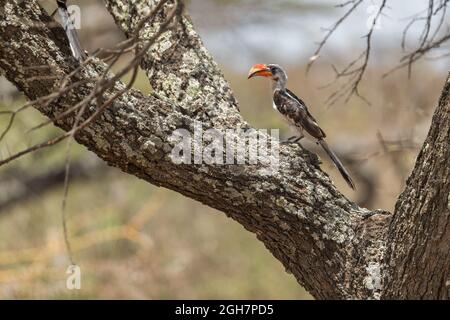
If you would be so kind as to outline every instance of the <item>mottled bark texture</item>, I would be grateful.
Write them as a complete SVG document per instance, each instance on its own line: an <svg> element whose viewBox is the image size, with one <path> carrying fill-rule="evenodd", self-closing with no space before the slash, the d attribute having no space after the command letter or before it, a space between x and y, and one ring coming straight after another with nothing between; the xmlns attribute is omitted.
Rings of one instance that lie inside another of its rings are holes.
<svg viewBox="0 0 450 320"><path fill-rule="evenodd" d="M279 170L268 175L267 165L175 165L169 156L174 144L169 137L175 129L183 128L192 133L195 121L200 121L204 129L213 128L221 130L249 127L241 118L233 93L214 60L204 47L189 18L185 17L177 32L167 31L147 54L142 63L154 91L148 97L134 89L118 99L93 123L76 135L77 140L109 164L158 186L169 188L224 212L256 235L289 272L316 298L355 299L404 298L448 298L448 291L450 230L449 225L449 96L450 78L446 84L429 133L415 168L393 214L379 210L371 211L359 207L344 197L320 168L318 158L296 146L281 146ZM76 67L62 28L48 25L52 20L35 1L0 0L0 70L31 100L56 90L57 80L27 81L30 77L43 74L63 76ZM105 0L106 5L119 27L127 34L131 34L146 6L153 8L156 1ZM66 95L48 107L36 106L45 116L52 117L62 112L87 95L92 85L87 85ZM77 79L94 78L106 68L100 60L85 68ZM146 39L156 31L165 13L161 13L140 35ZM73 119L69 117L54 124L65 130L70 130ZM119 83L106 94L111 95L125 85ZM94 105L87 112L86 117L96 109Z"/></svg>
<svg viewBox="0 0 450 320"><path fill-rule="evenodd" d="M440 98L438 106L433 116L431 127L427 137L417 158L414 170L407 181L405 189L398 199L388 233L387 239L388 247L385 260L385 286L390 289L385 294L385 298L408 297L427 299L439 298L450 299L450 160L450 74L449 74Z"/></svg>

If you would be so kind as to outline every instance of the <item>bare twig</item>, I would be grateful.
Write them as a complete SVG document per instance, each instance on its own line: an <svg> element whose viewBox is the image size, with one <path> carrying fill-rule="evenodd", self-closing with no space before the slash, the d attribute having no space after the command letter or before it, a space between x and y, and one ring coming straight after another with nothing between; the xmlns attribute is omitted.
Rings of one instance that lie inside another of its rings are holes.
<svg viewBox="0 0 450 320"><path fill-rule="evenodd" d="M357 7L362 3L363 3L363 0L354 0L352 1L348 1L339 5L336 6L339 7L344 7L349 4L353 4L349 10L345 12L345 14L339 19L337 21L334 25L329 28L327 33L323 39L321 41L318 46L318 47L312 56L312 60L311 58L310 61L307 66L306 72L308 73L313 64L317 59L317 58L328 40L332 35L338 28Z"/></svg>
<svg viewBox="0 0 450 320"><path fill-rule="evenodd" d="M332 66L335 73L335 79L323 87L327 87L335 83L340 79L347 79L345 83L338 87L338 89L331 94L326 101L326 104L331 105L335 104L338 100L342 99L346 102L354 95L358 97L368 104L370 103L359 91L360 84L366 71L369 61L372 43L372 37L378 21L386 6L388 0L383 0L374 17L368 32L365 36L366 40L366 48L357 58L348 63L346 67L339 71L335 66ZM337 29L363 2L363 0L348 1L338 6L339 7L344 7L351 4L351 6L339 20L330 28L325 36L319 44L318 47L311 58L307 66L307 73L318 58L322 49L331 36Z"/></svg>
<svg viewBox="0 0 450 320"><path fill-rule="evenodd" d="M153 18L168 0L164 0L141 20L132 38L118 44L118 48L111 50L97 50L94 55L95 56L105 52L112 53L112 62L100 76L94 79L84 79L67 86L68 82L86 66L94 60L94 57L90 57L85 60L74 70L68 75L61 80L61 89L37 100L26 104L16 111L1 112L12 115L6 129L0 136L0 142L10 129L17 113L21 112L30 106L39 103L43 103L47 106L53 103L63 95L80 86L94 81L95 85L87 97L61 114L31 129L34 130L41 128L49 123L57 121L73 113L78 111L72 130L60 136L42 143L37 144L10 156L0 161L0 166L10 162L22 156L40 149L55 145L68 137L72 137L80 130L96 119L105 109L132 87L137 76L138 68L143 57L156 40L165 32L170 28L176 26L171 24L175 17L178 22L183 6L182 1L177 1L156 33L149 39L144 40L139 39L139 34L140 28L144 27L146 22ZM132 76L131 80L127 86L115 94L104 103L97 107L96 111L92 115L82 122L78 123L86 107L90 105L93 99L98 100L109 89L115 86L118 81L132 69ZM135 56L129 63L113 76L109 76L109 71L114 63L116 63L119 57L130 50L136 50ZM139 42L143 42L142 49L135 45Z"/></svg>
<svg viewBox="0 0 450 320"><path fill-rule="evenodd" d="M412 64L425 56L429 52L433 49L440 47L444 43L450 40L450 32L422 48L419 48L412 52L402 57L400 61L400 64L383 74L383 77L387 77L394 72L405 67L408 67L408 73L410 77Z"/></svg>
<svg viewBox="0 0 450 320"><path fill-rule="evenodd" d="M429 0L428 3L427 9L420 12L414 15L406 26L403 32L401 46L404 51L406 50L406 37L411 26L420 21L424 21L424 27L419 38L419 46L411 52L402 57L399 64L384 74L383 78L398 70L407 67L408 69L408 77L411 77L412 68L413 64L426 55L427 53L440 46L445 42L449 40L450 31L449 30L442 36L438 39L435 38L441 33L447 14L447 6L450 0L441 0L439 4L435 4L436 0ZM432 31L432 21L434 17L438 15L439 13L440 15L437 25L434 27L434 31ZM420 15L425 12L426 12L425 17Z"/></svg>
<svg viewBox="0 0 450 320"><path fill-rule="evenodd" d="M450 30L442 36L442 30L446 20L447 14L447 7L450 2L450 0L428 0L426 9L419 12L406 19L409 21L403 31L401 45L402 49L406 51L406 38L411 27L418 22L423 22L424 26L422 31L418 40L418 47L411 52L402 57L398 65L383 75L384 77L401 68L408 67L408 74L410 77L412 65L417 61L425 56L429 52L439 47L450 39ZM360 93L360 86L369 63L372 47L372 40L374 31L377 23L383 12L387 7L387 0L383 0L377 10L372 21L368 33L363 37L366 39L365 48L362 53L352 60L341 70L332 65L335 75L334 79L320 88L325 88L335 84L340 80L345 81L326 99L326 104L331 105L342 99L346 103L352 96L357 96L369 105L369 101ZM328 29L326 34L311 57L306 69L307 74L312 66L318 59L324 47L334 33L350 16L363 2L363 0L350 0L334 6L340 8L346 8L345 13ZM437 24L432 23L436 16Z"/></svg>

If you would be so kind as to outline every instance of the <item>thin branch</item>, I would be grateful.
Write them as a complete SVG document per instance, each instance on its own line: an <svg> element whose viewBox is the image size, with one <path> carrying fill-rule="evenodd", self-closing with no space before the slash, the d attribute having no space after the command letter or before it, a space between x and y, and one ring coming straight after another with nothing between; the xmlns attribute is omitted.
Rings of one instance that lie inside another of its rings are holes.
<svg viewBox="0 0 450 320"><path fill-rule="evenodd" d="M316 50L313 54L311 59L307 66L306 73L308 73L313 64L317 59L318 58L322 49L325 45L328 40L332 35L338 28L351 14L362 2L363 4L363 0L359 0L355 1L348 1L340 5L337 5L337 7L343 7L347 5L348 4L353 4L349 10L345 12L343 16L339 19L337 21L334 25L329 28L327 33L324 37L319 44L317 49Z"/></svg>
<svg viewBox="0 0 450 320"><path fill-rule="evenodd" d="M323 87L329 87L341 79L346 79L345 83L337 88L327 99L325 103L330 106L342 99L346 102L353 96L357 96L367 104L370 104L368 100L361 94L359 88L364 75L367 69L370 57L372 46L372 37L379 19L387 5L387 0L383 0L375 15L367 33L364 37L366 38L366 48L360 55L349 63L340 72L335 66L331 66L335 72L335 79ZM363 1L352 1L342 4L342 7L352 3L352 5L348 11L331 27L326 35L322 40L310 60L307 67L307 73L313 64L317 59L322 49L330 37L336 30L350 15Z"/></svg>
<svg viewBox="0 0 450 320"><path fill-rule="evenodd" d="M79 111L75 120L72 130L60 136L42 143L34 145L8 157L0 161L1 166L31 152L57 144L68 137L73 137L80 130L96 119L101 113L117 99L130 89L132 88L137 77L138 68L143 57L158 38L170 28L176 25L171 23L175 17L178 22L184 6L183 1L176 1L176 3L169 13L157 32L149 39L145 40L143 47L139 50L133 43L139 39L139 29L136 29L133 37L119 44L119 48L113 57L113 61L106 69L101 76L94 79L85 79L68 86L67 85L69 79L77 74L85 66L93 61L93 58L89 57L61 81L62 88L58 92L54 92L45 97L39 99L39 103L45 101L45 105L47 106L53 103L64 94L73 89L83 84L94 81L95 85L89 94L81 101L61 114L31 129L34 130L41 128L49 123L60 120L74 112ZM109 89L115 86L117 82L132 69L132 75L131 80L126 87L116 93L104 103L89 117L80 124L78 122L86 107L90 104L93 99L99 99ZM124 67L112 77L108 77L111 67L130 46L137 52L132 60ZM148 20L154 17L163 6L169 0L163 0L161 5L150 12L137 26L141 29ZM16 114L33 104L29 103L14 112L6 112L12 115L6 130L0 135L0 142L11 127ZM104 51L99 49L95 54L96 56Z"/></svg>
<svg viewBox="0 0 450 320"><path fill-rule="evenodd" d="M450 40L450 32L443 36L439 39L429 44L425 47L416 49L415 51L402 57L400 61L401 63L395 67L383 74L383 78L387 77L394 72L403 68L408 67L409 74L410 76L411 69L411 65L423 57L429 52L433 49L440 47L444 43Z"/></svg>

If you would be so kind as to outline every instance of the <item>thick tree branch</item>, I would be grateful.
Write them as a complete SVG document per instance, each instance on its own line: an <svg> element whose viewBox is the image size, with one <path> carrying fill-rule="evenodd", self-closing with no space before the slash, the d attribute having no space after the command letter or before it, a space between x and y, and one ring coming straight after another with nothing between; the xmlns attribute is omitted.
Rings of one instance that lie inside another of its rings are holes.
<svg viewBox="0 0 450 320"><path fill-rule="evenodd" d="M203 128L232 129L248 127L239 114L235 100L229 86L193 28L189 18L185 17L177 32L169 31L149 51L142 64L147 73L154 92L148 97L133 89L118 98L101 116L77 133L75 138L108 163L151 183L171 189L222 211L255 234L295 278L317 298L370 298L412 296L417 294L415 287L406 283L395 292L390 286L398 280L398 275L387 266L395 260L386 261L387 243L398 226L399 213L410 219L410 206L399 206L391 223L391 214L381 211L370 211L359 207L344 197L332 184L328 176L320 170L316 157L298 147L281 147L279 170L267 175L266 165L175 165L169 156L174 144L169 138L175 129L183 128L192 133L196 122L201 122ZM13 83L31 99L36 99L52 92L58 82L51 77L62 78L76 67L62 29L49 26L51 19L35 1L0 0L0 68ZM107 0L107 6L118 24L129 36L139 22L140 6L150 3L153 8L156 1L135 1L132 6L129 1ZM48 106L36 105L37 109L50 118L57 116L87 96L93 86L88 82ZM76 74L77 81L96 78L108 67L100 61L95 60ZM429 219L430 227L443 228L448 231L448 215L438 211L442 216L441 220ZM430 296L439 297L445 285L440 279L429 288ZM141 30L141 36L147 38L156 32L159 19ZM54 123L66 131L72 129L73 117L65 117ZM106 100L125 87L118 82L115 87L105 93ZM430 254L443 254L438 257L448 264L448 252L429 250ZM29 82L27 79L43 73L48 76L47 80ZM417 239L418 226L411 224L411 240ZM449 244L449 240L445 237L434 241L441 247ZM82 117L88 117L96 111L93 103ZM405 247L406 253L415 254L414 247ZM438 194L448 191L448 180ZM49 66L38 72L32 66ZM437 153L435 161L440 162L442 153ZM390 250L389 258L398 259ZM417 167L410 180L417 176ZM421 214L416 214L413 220L421 218ZM415 205L420 206L420 199L416 199ZM389 274L388 280L382 281Z"/></svg>
<svg viewBox="0 0 450 320"><path fill-rule="evenodd" d="M162 39L152 46L147 55L143 58L141 66L146 72L153 90L159 95L169 99L182 107L187 106L184 111L196 120L209 122L215 126L226 127L233 125L242 125L243 121L236 111L238 107L237 102L229 85L225 80L221 71L211 55L204 47L188 16L184 14L181 22L176 31L169 31L163 34ZM127 1L117 0L106 0L105 2L116 23L127 36L134 34L136 26L140 23L148 10L152 10L161 1L139 1L134 5L129 5ZM174 2L170 0L155 20L147 23L139 34L144 40L153 36L159 29L161 24Z"/></svg>
<svg viewBox="0 0 450 320"><path fill-rule="evenodd" d="M417 158L413 172L407 181L406 188L398 199L388 235L388 249L386 257L386 269L385 278L387 290L383 295L387 298L422 298L431 299L436 298L449 299L450 282L450 163L450 75L449 74L440 98L438 106L433 117L429 133Z"/></svg>

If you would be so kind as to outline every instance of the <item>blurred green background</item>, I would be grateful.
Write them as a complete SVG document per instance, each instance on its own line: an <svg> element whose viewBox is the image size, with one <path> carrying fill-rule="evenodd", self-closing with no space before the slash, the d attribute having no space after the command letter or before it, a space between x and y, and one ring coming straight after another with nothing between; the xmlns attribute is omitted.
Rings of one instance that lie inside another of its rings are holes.
<svg viewBox="0 0 450 320"><path fill-rule="evenodd" d="M69 262L64 245L61 223L61 205L63 194L61 179L65 156L65 144L35 153L0 168L0 299L30 298L205 299L306 299L312 298L250 232L221 213L171 191L156 187L105 165L83 147L75 144L72 148L73 167L67 209L69 234L75 260L82 272L82 289L70 291L65 288L66 272ZM305 66L325 32L321 28L331 26L344 11L334 7L335 1L234 1L191 0L189 4L189 11L207 47L216 58L238 98L242 115L252 125L259 128L281 128L283 136L290 136L289 129L271 108L270 84L262 79L247 82L246 74L251 64L263 62L279 63L288 70L290 88L305 100L313 114L328 134L330 144L343 158L356 178L358 191L354 193L347 188L332 165L324 158L323 168L348 197L368 207L392 210L424 138L449 66L449 60L426 59L416 64L409 80L404 70L383 79L381 75L395 65L401 55L399 42L408 12L393 3L375 36L373 54L361 88L371 106L356 98L330 106L323 104L334 88L319 89L334 77L331 65L343 66L363 49L364 41L359 37L366 33L367 3L332 39L310 74L306 77ZM68 1L82 7L81 41L87 50L92 51L99 47L110 47L123 38L100 1ZM0 156L5 157L34 143L50 138L60 130L50 126L28 133L30 128L45 120L37 111L29 109L16 118L10 132L0 143ZM0 110L16 109L27 101L4 79L0 78ZM145 92L151 91L145 76L141 71L135 86ZM412 1L408 11L420 10L424 1ZM50 13L55 7L54 1L40 1ZM9 119L4 115L0 119L0 128L6 128ZM411 44L417 37L421 29L411 29ZM319 152L312 143L304 143L311 151Z"/></svg>

